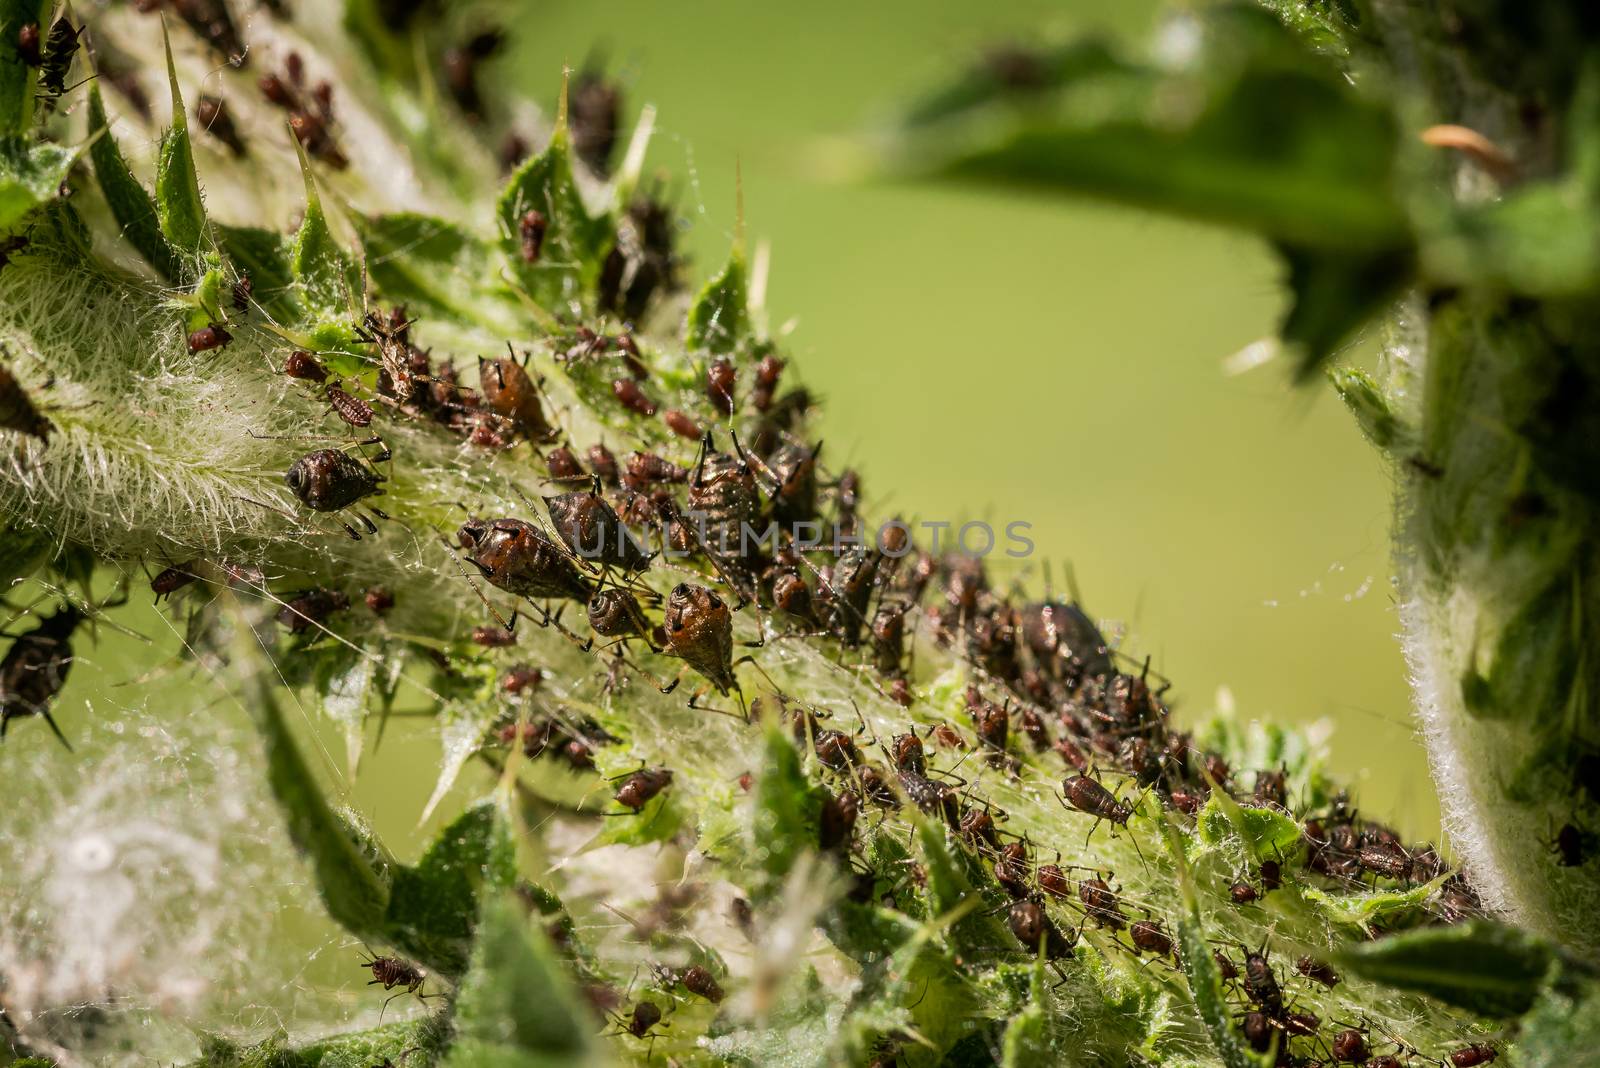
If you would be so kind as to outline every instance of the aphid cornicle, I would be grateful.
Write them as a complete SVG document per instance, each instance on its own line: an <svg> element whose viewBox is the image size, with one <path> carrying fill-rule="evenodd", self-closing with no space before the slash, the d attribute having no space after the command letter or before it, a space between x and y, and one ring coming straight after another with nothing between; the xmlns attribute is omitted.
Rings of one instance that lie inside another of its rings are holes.
<svg viewBox="0 0 1600 1068"><path fill-rule="evenodd" d="M620 804L636 813L642 810L645 805L670 785L673 779L673 771L665 768L645 768L630 774L623 779L621 784L615 792L614 799Z"/></svg>
<svg viewBox="0 0 1600 1068"><path fill-rule="evenodd" d="M663 621L667 654L683 659L689 666L709 680L721 695L739 689L732 665L732 614L726 603L714 592L703 586L680 583L669 593Z"/></svg>
<svg viewBox="0 0 1600 1068"><path fill-rule="evenodd" d="M572 554L583 560L619 568L628 573L643 571L649 567L652 557L632 536L610 504L599 492L589 491L543 497L555 531Z"/></svg>
<svg viewBox="0 0 1600 1068"><path fill-rule="evenodd" d="M321 625L331 614L349 609L349 597L341 591L322 588L313 588L282 595L283 605L276 614L277 621L292 633L297 634Z"/></svg>
<svg viewBox="0 0 1600 1068"><path fill-rule="evenodd" d="M74 660L70 638L86 616L69 603L48 617L43 618L35 628L17 637L0 661L0 739L4 738L10 720L33 715L41 716L64 747L72 749L48 709L64 685Z"/></svg>
<svg viewBox="0 0 1600 1068"><path fill-rule="evenodd" d="M329 448L314 451L294 461L285 476L285 482L302 504L317 512L334 512L344 509L369 496L381 495L383 477L367 465L338 449Z"/></svg>
<svg viewBox="0 0 1600 1068"><path fill-rule="evenodd" d="M1031 952L1038 952L1042 944L1045 956L1048 960L1056 960L1071 956L1076 942L1076 936L1069 938L1060 931L1050 919L1041 905L1032 900L1022 900L1012 905L1008 914L1008 925L1015 938Z"/></svg>
<svg viewBox="0 0 1600 1068"><path fill-rule="evenodd" d="M46 441L54 426L38 409L6 366L0 363L0 429L12 431Z"/></svg>
<svg viewBox="0 0 1600 1068"><path fill-rule="evenodd" d="M490 520L471 519L457 530L459 546L468 551L468 559L491 585L512 594L532 600L569 599L587 604L592 594L592 583L582 575L564 550L531 524L510 517Z"/></svg>

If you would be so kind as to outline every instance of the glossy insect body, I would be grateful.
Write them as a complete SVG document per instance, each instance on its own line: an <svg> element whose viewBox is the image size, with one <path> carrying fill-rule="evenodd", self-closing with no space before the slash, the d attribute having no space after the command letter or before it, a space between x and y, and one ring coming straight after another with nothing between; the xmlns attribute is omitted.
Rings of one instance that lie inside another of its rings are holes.
<svg viewBox="0 0 1600 1068"><path fill-rule="evenodd" d="M67 605L48 617L42 619L34 629L17 637L0 662L0 739L4 738L10 720L31 715L40 715L64 746L71 748L50 713L49 707L64 686L74 658L70 637L85 617L77 608Z"/></svg>
<svg viewBox="0 0 1600 1068"><path fill-rule="evenodd" d="M849 843L859 812L859 801L851 791L845 791L836 796L825 796L819 815L819 847L824 850L831 850Z"/></svg>
<svg viewBox="0 0 1600 1068"><path fill-rule="evenodd" d="M40 28L37 22L28 21L19 27L16 44L19 58L26 66L33 67L41 66L42 58Z"/></svg>
<svg viewBox="0 0 1600 1068"><path fill-rule="evenodd" d="M728 359L718 358L711 363L707 371L706 393L714 408L725 415L733 414L734 406L734 390L736 382L736 372L733 364Z"/></svg>
<svg viewBox="0 0 1600 1068"><path fill-rule="evenodd" d="M1108 646L1098 628L1075 603L1044 602L1024 606L1020 613L1022 637L1044 670L1074 686L1080 681L1110 675L1113 669Z"/></svg>
<svg viewBox="0 0 1600 1068"><path fill-rule="evenodd" d="M741 525L755 522L761 508L755 477L749 465L731 455L714 451L709 435L705 440L706 449L689 482L687 494L687 505L690 512L701 518L709 549L720 556L741 553Z"/></svg>
<svg viewBox="0 0 1600 1068"><path fill-rule="evenodd" d="M1298 957L1296 964L1297 973L1331 989L1339 984L1340 978L1331 965L1324 961L1320 961L1308 955Z"/></svg>
<svg viewBox="0 0 1600 1068"><path fill-rule="evenodd" d="M626 1024L626 1028L629 1034L642 1039L648 1037L651 1030L661 1019L661 1010L654 1003L647 1001L640 1001L634 1008Z"/></svg>
<svg viewBox="0 0 1600 1068"><path fill-rule="evenodd" d="M38 409L5 365L0 365L0 430L9 430L46 441L54 426Z"/></svg>
<svg viewBox="0 0 1600 1068"><path fill-rule="evenodd" d="M825 596L826 622L829 632L846 645L857 645L862 627L866 622L866 611L872 595L879 557L877 553L853 547L840 557L823 584L821 591Z"/></svg>
<svg viewBox="0 0 1600 1068"><path fill-rule="evenodd" d="M1009 895L1018 899L1027 897L1031 892L1028 879L1029 871L1029 862L1026 847L1020 842L1010 842L1002 848L993 869L996 880Z"/></svg>
<svg viewBox="0 0 1600 1068"><path fill-rule="evenodd" d="M1348 1028L1336 1033L1331 1044L1331 1051L1335 1062L1355 1064L1365 1060L1369 1052L1365 1036L1359 1029Z"/></svg>
<svg viewBox="0 0 1600 1068"><path fill-rule="evenodd" d="M1050 919L1041 905L1034 901L1024 900L1012 904L1008 916L1008 925L1014 936L1030 951L1037 952L1042 943L1046 959L1055 960L1071 956L1076 940L1075 936L1070 939L1061 932Z"/></svg>
<svg viewBox="0 0 1600 1068"><path fill-rule="evenodd" d="M1118 896L1104 879L1097 876L1081 881L1078 888L1079 896L1089 915L1099 926L1119 930L1126 926L1127 920L1121 910Z"/></svg>
<svg viewBox="0 0 1600 1068"><path fill-rule="evenodd" d="M333 613L346 610L349 606L349 597L341 591L321 588L314 588L283 595L284 604L276 614L277 621L293 633L298 634L321 624Z"/></svg>
<svg viewBox="0 0 1600 1068"><path fill-rule="evenodd" d="M1411 868L1411 859L1401 846L1381 841L1374 841L1362 845L1356 856L1357 863L1365 870L1374 874L1401 881L1407 881Z"/></svg>
<svg viewBox="0 0 1600 1068"><path fill-rule="evenodd" d="M612 382L613 396L625 407L639 415L647 417L653 417L658 409L656 403L644 393L636 381L630 378L618 378Z"/></svg>
<svg viewBox="0 0 1600 1068"><path fill-rule="evenodd" d="M329 448L314 451L294 461L285 477L286 483L304 505L317 512L333 512L341 510L369 496L381 494L382 476L341 450Z"/></svg>
<svg viewBox="0 0 1600 1068"><path fill-rule="evenodd" d="M1449 1060L1453 1068L1476 1068L1481 1065L1488 1064L1497 1059L1498 1052L1494 1047L1484 1044L1476 1043L1452 1052L1449 1056Z"/></svg>
<svg viewBox="0 0 1600 1068"><path fill-rule="evenodd" d="M1241 1029L1248 1044L1257 1052L1264 1052L1269 1049L1273 1036L1273 1020L1264 1012L1248 1012L1241 1018Z"/></svg>
<svg viewBox="0 0 1600 1068"><path fill-rule="evenodd" d="M1234 904L1242 906L1256 902L1260 897L1259 891L1249 882L1240 880L1232 884L1229 889L1230 896Z"/></svg>
<svg viewBox="0 0 1600 1068"><path fill-rule="evenodd" d="M581 559L620 568L629 573L646 570L652 558L626 530L616 512L598 492L574 492L544 498L556 533L571 552Z"/></svg>
<svg viewBox="0 0 1600 1068"><path fill-rule="evenodd" d="M530 265L538 262L541 256L544 240L548 227L548 221L542 213L534 209L529 209L520 218L518 224L519 252L523 262Z"/></svg>
<svg viewBox="0 0 1600 1068"><path fill-rule="evenodd" d="M191 562L166 568L151 581L151 588L158 601L195 581L198 577L193 570L195 563Z"/></svg>
<svg viewBox="0 0 1600 1068"><path fill-rule="evenodd" d="M232 341L232 336L221 324L213 323L189 333L187 337L187 347L189 352L193 354L222 347Z"/></svg>
<svg viewBox="0 0 1600 1068"><path fill-rule="evenodd" d="M1060 866L1056 864L1045 864L1039 866L1036 873L1036 878L1039 886L1042 891L1054 897L1065 899L1072 895L1071 883Z"/></svg>
<svg viewBox="0 0 1600 1068"><path fill-rule="evenodd" d="M651 628L635 596L627 590L614 588L597 591L587 605L587 617L591 627L600 636L609 638L648 637Z"/></svg>
<svg viewBox="0 0 1600 1068"><path fill-rule="evenodd" d="M535 440L547 440L554 432L544 412L537 386L524 367L508 354L493 360L479 360L479 382L483 400L495 413L509 420L518 431Z"/></svg>
<svg viewBox="0 0 1600 1068"><path fill-rule="evenodd" d="M40 63L38 80L41 95L48 100L57 100L66 92L66 81L74 58L79 47L79 37L83 31L83 27L74 27L70 19L63 15L52 23Z"/></svg>
<svg viewBox="0 0 1600 1068"><path fill-rule="evenodd" d="M680 977L680 981L687 990L714 1003L720 1003L726 995L710 971L701 965L689 967Z"/></svg>
<svg viewBox="0 0 1600 1068"><path fill-rule="evenodd" d="M285 360L284 373L290 377L322 383L327 379L327 372L310 352L296 349L292 351Z"/></svg>
<svg viewBox="0 0 1600 1068"><path fill-rule="evenodd" d="M1281 1015L1283 1008L1282 992L1266 955L1260 953L1246 952L1243 979L1246 992L1253 1002L1274 1017Z"/></svg>
<svg viewBox="0 0 1600 1068"><path fill-rule="evenodd" d="M977 848L984 848L991 852L998 852L1001 848L995 821L992 815L986 809L972 808L962 815L960 822L960 831L962 838Z"/></svg>
<svg viewBox="0 0 1600 1068"><path fill-rule="evenodd" d="M732 613L722 599L706 587L680 583L669 594L663 620L667 653L681 658L692 668L708 679L722 695L739 688L732 667Z"/></svg>
<svg viewBox="0 0 1600 1068"><path fill-rule="evenodd" d="M895 765L900 770L913 772L920 775L926 775L925 751L921 738L913 732L906 732L895 736L892 740L892 754Z"/></svg>
<svg viewBox="0 0 1600 1068"><path fill-rule="evenodd" d="M626 776L613 796L617 802L637 813L651 800L663 791L673 781L673 772L665 768L645 768Z"/></svg>
<svg viewBox="0 0 1600 1068"><path fill-rule="evenodd" d="M1129 935L1136 949L1142 952L1149 952L1159 956L1171 954L1173 949L1172 939L1164 930L1160 922L1146 919L1134 922L1129 928Z"/></svg>
<svg viewBox="0 0 1600 1068"><path fill-rule="evenodd" d="M533 600L570 599L588 603L592 586L580 573L563 550L531 524L512 518L490 520L473 519L462 525L457 534L460 545L468 551L468 558L491 585L510 593Z"/></svg>
<svg viewBox="0 0 1600 1068"><path fill-rule="evenodd" d="M1084 775L1073 775L1064 780L1063 791L1066 802L1072 807L1080 811L1125 827L1132 814L1130 807L1118 801L1114 795L1098 782Z"/></svg>

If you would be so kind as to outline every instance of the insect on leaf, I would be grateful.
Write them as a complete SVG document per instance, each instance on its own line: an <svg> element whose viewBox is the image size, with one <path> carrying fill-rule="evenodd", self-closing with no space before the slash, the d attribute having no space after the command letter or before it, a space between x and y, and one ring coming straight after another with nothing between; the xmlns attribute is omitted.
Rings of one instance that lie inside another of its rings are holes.
<svg viewBox="0 0 1600 1068"><path fill-rule="evenodd" d="M483 325L485 309L503 301L504 286L495 285L496 271L492 246L456 224L434 217L413 213L357 217L371 281L391 300L404 303L412 312L475 326ZM513 333L516 326L508 324L502 332ZM517 320L508 314L510 324Z"/></svg>
<svg viewBox="0 0 1600 1068"><path fill-rule="evenodd" d="M0 64L0 137L7 138L25 133L32 124L36 70L8 55L6 61ZM27 23L45 24L49 8L43 0L0 0L0 42L17 42L20 29Z"/></svg>

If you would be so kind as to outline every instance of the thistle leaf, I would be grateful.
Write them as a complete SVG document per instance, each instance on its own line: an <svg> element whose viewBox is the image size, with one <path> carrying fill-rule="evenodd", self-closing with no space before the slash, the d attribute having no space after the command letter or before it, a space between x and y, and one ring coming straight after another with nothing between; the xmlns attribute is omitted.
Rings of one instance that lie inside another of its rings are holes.
<svg viewBox="0 0 1600 1068"><path fill-rule="evenodd" d="M177 282L181 273L179 261L163 232L154 199L128 167L119 147L110 130L98 82L90 82L88 123L91 140L90 155L99 187L129 244L168 282Z"/></svg>
<svg viewBox="0 0 1600 1068"><path fill-rule="evenodd" d="M49 143L32 144L17 140L0 141L0 232L13 228L30 213L56 199L61 182L65 179L77 155L77 150Z"/></svg>
<svg viewBox="0 0 1600 1068"><path fill-rule="evenodd" d="M507 821L497 804L488 800L468 809L441 832L416 866L396 869L386 919L386 938L412 956L449 975L457 976L466 969L481 899L509 891L515 879L514 847L507 829Z"/></svg>
<svg viewBox="0 0 1600 1068"><path fill-rule="evenodd" d="M569 135L564 122L558 124L546 149L526 160L514 173L500 195L497 207L500 245L518 281L536 303L549 310L566 301L579 299L592 291L611 238L611 228L606 217L592 218L579 190L572 169ZM524 255L523 220L529 211L538 212L545 228L535 256L531 261Z"/></svg>
<svg viewBox="0 0 1600 1068"><path fill-rule="evenodd" d="M497 272L492 246L463 228L440 218L411 213L359 217L357 221L372 282L391 299L404 303L413 312L474 326L483 326L485 309L503 302L504 287L494 284ZM514 320L508 307L506 333L514 333Z"/></svg>
<svg viewBox="0 0 1600 1068"><path fill-rule="evenodd" d="M689 308L686 341L690 348L726 353L750 338L751 332L747 270L743 248L737 243L722 270L705 284Z"/></svg>
<svg viewBox="0 0 1600 1068"><path fill-rule="evenodd" d="M1457 1008L1493 1018L1514 1018L1528 1011L1538 998L1556 958L1555 949L1539 938L1491 921L1479 920L1461 924L1400 933L1372 942L1349 945L1336 955L1348 971L1387 986L1429 996Z"/></svg>
<svg viewBox="0 0 1600 1068"><path fill-rule="evenodd" d="M355 285L351 261L329 228L309 161L302 147L295 141L306 192L306 207L303 219L294 241L290 262L296 285L310 311L322 317L334 318L354 311Z"/></svg>
<svg viewBox="0 0 1600 1068"><path fill-rule="evenodd" d="M251 278L253 286L252 299L276 320L287 322L299 322L304 314L294 296L295 279L290 263L291 247L282 234L272 230L217 224L215 229L224 252L232 263Z"/></svg>
<svg viewBox="0 0 1600 1068"><path fill-rule="evenodd" d="M162 137L156 172L155 199L161 232L172 246L181 253L198 254L207 240L207 219L196 170L184 106L170 45L163 29L172 106L172 126Z"/></svg>

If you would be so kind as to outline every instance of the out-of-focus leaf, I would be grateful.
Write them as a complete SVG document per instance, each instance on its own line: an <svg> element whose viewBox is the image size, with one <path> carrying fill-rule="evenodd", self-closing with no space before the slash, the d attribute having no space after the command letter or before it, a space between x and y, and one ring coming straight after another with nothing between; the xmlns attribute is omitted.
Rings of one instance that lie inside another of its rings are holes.
<svg viewBox="0 0 1600 1068"><path fill-rule="evenodd" d="M1231 836L1236 836L1256 861L1284 858L1298 848L1303 830L1290 815L1278 809L1264 806L1243 807L1222 789L1213 789L1197 820L1197 831L1202 842L1208 845L1219 845Z"/></svg>
<svg viewBox="0 0 1600 1068"><path fill-rule="evenodd" d="M331 231L319 195L309 161L302 147L296 142L306 193L307 204L300 228L295 238L291 256L291 268L300 293L309 309L322 316L335 317L352 311L355 286L351 261Z"/></svg>
<svg viewBox="0 0 1600 1068"><path fill-rule="evenodd" d="M1427 995L1465 1011L1496 1018L1512 1018L1527 1012L1538 998L1555 959L1555 950L1541 939L1493 921L1479 920L1394 934L1375 941L1349 945L1336 955L1349 972L1393 988Z"/></svg>
<svg viewBox="0 0 1600 1068"><path fill-rule="evenodd" d="M129 169L109 128L98 81L90 83L88 119L89 131L92 141L89 151L98 184L124 236L137 252L167 281L175 283L180 273L179 262L161 229L155 201Z"/></svg>
<svg viewBox="0 0 1600 1068"><path fill-rule="evenodd" d="M207 240L207 220L188 131L185 109L170 46L163 29L172 106L172 126L162 137L156 170L155 199L160 229L169 244L181 254L197 254Z"/></svg>
<svg viewBox="0 0 1600 1068"><path fill-rule="evenodd" d="M944 825L919 816L915 818L915 840L926 876L925 898L927 920L932 921L948 914L959 916L946 935L951 944L963 952L970 951L980 955L996 947L1016 944L1003 918L976 907L980 893L976 887L983 874L980 869L975 869L967 852L954 848Z"/></svg>
<svg viewBox="0 0 1600 1068"><path fill-rule="evenodd" d="M5 42L8 52L5 61L0 64L0 139L22 135L31 126L34 106L35 70L9 54L9 50L18 39L19 30L27 23L46 24L48 7L44 0L0 0L0 41Z"/></svg>
<svg viewBox="0 0 1600 1068"><path fill-rule="evenodd" d="M1401 890L1360 893L1333 893L1314 887L1301 887L1301 894L1330 922L1370 931L1376 923L1386 917L1419 912L1448 877L1448 873L1433 881Z"/></svg>
<svg viewBox="0 0 1600 1068"><path fill-rule="evenodd" d="M13 228L31 212L55 199L61 182L65 179L77 154L76 150L55 144L43 143L34 144L20 139L0 140L0 232Z"/></svg>
<svg viewBox="0 0 1600 1068"><path fill-rule="evenodd" d="M443 1048L445 1032L434 1018L425 1017L418 1020L389 1023L368 1029L331 1035L297 1046L291 1046L286 1035L281 1032L260 1042L245 1045L218 1035L203 1036L201 1044L202 1055L187 1068L368 1068L386 1063L424 1068L435 1064Z"/></svg>
<svg viewBox="0 0 1600 1068"><path fill-rule="evenodd" d="M779 889L801 852L817 847L816 815L820 804L820 796L804 774L796 748L785 731L775 722L766 727L762 767L757 781L751 832L752 861L767 877L752 893L758 904Z"/></svg>
<svg viewBox="0 0 1600 1068"><path fill-rule="evenodd" d="M452 1068L531 1068L596 1064L601 1060L594 1041L595 1021L580 1005L556 952L537 924L529 924L524 908L511 893L486 894L470 966L462 981L456 1004L456 1040L445 1063Z"/></svg>
<svg viewBox="0 0 1600 1068"><path fill-rule="evenodd" d="M1002 1041L1001 1068L1041 1068L1058 1062L1058 1055L1048 1040L1046 1011L1050 1001L1045 974L1042 949L1039 959L1035 962L1030 980L1030 996L1028 1004L1007 1023Z"/></svg>
<svg viewBox="0 0 1600 1068"><path fill-rule="evenodd" d="M564 121L558 124L545 151L528 158L514 173L499 197L497 212L501 246L519 281L534 301L548 310L592 292L610 242L610 228L605 217L593 218L583 200L572 171L569 135ZM522 220L528 211L537 211L543 218L545 229L536 260L530 263L523 257Z"/></svg>
<svg viewBox="0 0 1600 1068"><path fill-rule="evenodd" d="M386 923L387 939L417 959L454 977L466 968L474 926L483 895L496 895L510 889L515 879L514 849L503 814L495 802L485 801L469 809L445 828L416 865L395 870Z"/></svg>
<svg viewBox="0 0 1600 1068"><path fill-rule="evenodd" d="M497 284L498 266L490 245L458 225L441 219L413 213L360 217L357 221L365 251L368 275L387 298L430 317L442 317L473 326L482 325L485 308L499 301L504 288Z"/></svg>
<svg viewBox="0 0 1600 1068"><path fill-rule="evenodd" d="M1520 1021L1518 1038L1515 1048L1516 1064L1521 1068L1565 1068L1593 1060L1595 1049L1600 1048L1600 985L1591 980L1579 980L1558 973L1555 982L1541 992L1530 1010Z"/></svg>
<svg viewBox="0 0 1600 1068"><path fill-rule="evenodd" d="M708 349L714 352L727 352L750 337L750 323L747 269L742 247L736 244L722 270L705 284L689 309L686 336L688 347Z"/></svg>
<svg viewBox="0 0 1600 1068"><path fill-rule="evenodd" d="M384 937L395 865L369 833L337 813L328 803L291 734L269 680L273 677L247 627L246 635L239 648L241 663L258 668L251 676L247 702L265 743L268 784L285 814L291 839L312 863L320 893L332 917L357 936L376 941Z"/></svg>
<svg viewBox="0 0 1600 1068"><path fill-rule="evenodd" d="M1347 407L1354 415L1365 436L1380 449L1392 450L1414 438L1414 431L1402 424L1375 379L1367 372L1357 368L1334 368L1329 371L1330 381Z"/></svg>
<svg viewBox="0 0 1600 1068"><path fill-rule="evenodd" d="M1297 35L1255 8L1230 5L1180 17L1162 35L1167 48L1163 66L1124 60L1097 46L1083 45L989 70L911 113L888 149L891 168L905 173L1091 195L1249 230L1272 240L1288 260L1295 303L1283 328L1285 339L1305 348L1302 375L1332 351L1406 281L1414 240L1394 189L1397 125L1387 106L1357 94L1333 63L1310 52Z"/></svg>

